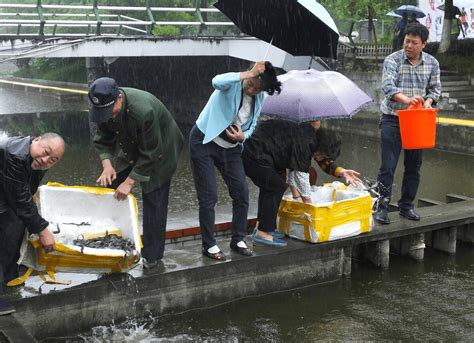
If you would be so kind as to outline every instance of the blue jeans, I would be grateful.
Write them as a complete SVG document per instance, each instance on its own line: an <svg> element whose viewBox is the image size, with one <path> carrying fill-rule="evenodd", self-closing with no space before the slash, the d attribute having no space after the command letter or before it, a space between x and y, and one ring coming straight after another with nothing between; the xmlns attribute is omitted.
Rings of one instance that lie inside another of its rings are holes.
<svg viewBox="0 0 474 343"><path fill-rule="evenodd" d="M243 166L241 155L241 145L227 149L221 147L213 142L203 144L204 135L195 125L190 132L189 143L189 148L192 171L199 204L199 220L200 224L203 248L207 249L217 244L213 232L215 221L215 207L218 198L215 168L219 170L229 190L229 194L233 200L232 205L233 210L232 221L232 238L231 243L235 244L243 240L247 233L247 218L249 203L248 196L249 198L248 186Z"/></svg>
<svg viewBox="0 0 474 343"><path fill-rule="evenodd" d="M380 194L387 200L380 202L379 207L387 207L391 199L392 187L395 172L402 148L398 117L384 114L381 118L380 124L381 132L381 165L377 179L383 186L379 187ZM401 210L406 210L414 208L414 203L420 180L420 171L422 163L422 150L404 150L404 169L400 200L398 201L398 205Z"/></svg>
<svg viewBox="0 0 474 343"><path fill-rule="evenodd" d="M165 242L169 192L170 186L170 180L160 187L148 193L142 193L143 205L143 248L141 254L147 261L152 262L162 259L165 248ZM111 188L116 189L128 176L132 169L132 167L130 167L117 174L117 178L112 184Z"/></svg>

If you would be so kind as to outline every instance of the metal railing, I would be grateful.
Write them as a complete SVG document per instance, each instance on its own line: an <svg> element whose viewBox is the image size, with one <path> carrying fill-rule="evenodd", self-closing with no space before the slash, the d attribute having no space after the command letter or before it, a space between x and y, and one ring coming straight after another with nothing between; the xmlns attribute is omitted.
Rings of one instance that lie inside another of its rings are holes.
<svg viewBox="0 0 474 343"><path fill-rule="evenodd" d="M354 56L355 58L362 59L373 59L377 58L379 59L383 59L387 56L392 53L392 45L382 45L356 44L353 46L346 44L338 44L338 54L341 53Z"/></svg>
<svg viewBox="0 0 474 343"><path fill-rule="evenodd" d="M221 31L225 32L236 27L229 21L216 8L204 8L156 7L148 6L150 1L146 1L147 6L138 7L134 6L100 6L96 0L90 5L61 5L47 4L40 0L35 4L0 4L0 38L11 37L23 38L28 37L85 37L94 35L99 36L144 35L154 35L156 28L168 26L177 27L179 34L199 34L212 27L221 27ZM177 17L179 13L185 14L185 20L165 20L170 17ZM214 20L204 20L209 18L210 16ZM195 27L194 31L188 28Z"/></svg>

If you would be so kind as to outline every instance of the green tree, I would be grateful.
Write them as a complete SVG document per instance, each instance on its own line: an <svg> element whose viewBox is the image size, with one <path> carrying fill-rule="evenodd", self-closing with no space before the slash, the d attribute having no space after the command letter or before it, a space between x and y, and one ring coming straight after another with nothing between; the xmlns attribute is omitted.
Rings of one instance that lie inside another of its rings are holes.
<svg viewBox="0 0 474 343"><path fill-rule="evenodd" d="M416 0L367 0L321 0L320 3L326 8L333 18L340 31L346 33L351 26L351 22L357 22L361 20L369 19L369 8L373 8L373 19L380 20L378 21L391 19L385 15L389 12L392 11L402 5L407 4L418 5Z"/></svg>

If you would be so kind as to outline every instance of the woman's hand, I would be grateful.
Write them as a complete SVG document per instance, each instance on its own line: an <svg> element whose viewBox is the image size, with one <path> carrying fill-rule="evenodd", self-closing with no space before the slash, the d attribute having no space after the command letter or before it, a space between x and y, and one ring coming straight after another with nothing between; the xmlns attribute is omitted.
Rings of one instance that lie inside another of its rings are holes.
<svg viewBox="0 0 474 343"><path fill-rule="evenodd" d="M103 171L99 178L97 179L96 183L103 187L106 187L112 184L112 183L116 178L116 172L111 163L110 160L107 159L102 161L103 169Z"/></svg>
<svg viewBox="0 0 474 343"><path fill-rule="evenodd" d="M238 142L242 142L245 138L245 136L239 125L235 124L233 124L226 129L226 133L229 138L234 141Z"/></svg>
<svg viewBox="0 0 474 343"><path fill-rule="evenodd" d="M252 69L249 71L253 74L252 77L257 77L265 72L265 62L263 61L260 61L256 62Z"/></svg>
<svg viewBox="0 0 474 343"><path fill-rule="evenodd" d="M248 71L248 78L252 78L257 77L265 72L265 62L263 61L257 61L250 71Z"/></svg>
<svg viewBox="0 0 474 343"><path fill-rule="evenodd" d="M356 171L352 170L343 169L339 172L339 176L345 179L346 184L350 184L354 186L360 183L362 183L362 181L363 180L359 179L360 173Z"/></svg>

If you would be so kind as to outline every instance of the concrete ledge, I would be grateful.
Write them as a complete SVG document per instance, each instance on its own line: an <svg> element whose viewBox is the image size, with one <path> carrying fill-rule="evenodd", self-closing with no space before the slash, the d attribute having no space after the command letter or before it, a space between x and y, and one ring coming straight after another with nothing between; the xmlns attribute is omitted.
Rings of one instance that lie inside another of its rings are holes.
<svg viewBox="0 0 474 343"><path fill-rule="evenodd" d="M474 200L473 198L461 195L455 194L446 194L446 202L448 203L452 203L464 201L469 200Z"/></svg>
<svg viewBox="0 0 474 343"><path fill-rule="evenodd" d="M38 339L77 332L93 326L110 323L112 319L121 321L131 317L156 316L204 307L208 307L246 297L266 294L271 292L287 290L297 287L336 280L342 277L344 270L344 249L327 246L322 249L308 249L309 245L304 242L293 241L286 249L274 249L267 247L259 247L254 257L246 258L230 253L228 249L223 249L230 259L226 262L216 262L203 258L200 252L200 244L185 250L168 251L162 267L147 273L138 269L134 271L135 277L130 274L120 274L106 275L99 280L65 290L15 301L17 312L25 326Z"/></svg>
<svg viewBox="0 0 474 343"><path fill-rule="evenodd" d="M443 202L427 198L420 198L418 201L418 207L424 207L440 205L444 204Z"/></svg>
<svg viewBox="0 0 474 343"><path fill-rule="evenodd" d="M14 315L7 315L5 316L0 316L0 342L5 343L14 342L29 343L33 343L37 341L30 333L26 331L22 325L20 324L21 318L17 319Z"/></svg>
<svg viewBox="0 0 474 343"><path fill-rule="evenodd" d="M314 244L288 239L288 246L284 248L274 248L266 246L254 246L254 257L243 257L231 252L228 247L229 239L219 239L219 244L229 259L225 262L216 262L201 256L201 242L178 249L167 249L162 265L151 271L143 271L139 266L127 274L104 275L93 281L58 291L53 288L32 294L30 284L25 296L18 289L9 291L8 295L17 308L15 316L36 339L73 334L83 331L93 326L108 324L113 320L118 321L151 315L156 316L216 305L246 297L263 295L271 292L288 290L298 287L337 280L350 273L350 263L354 247L365 246L369 258L382 268L387 268L389 264L389 240L439 230L447 230L448 243L445 247L441 241L443 234L438 235L436 246L452 252L452 242L456 235L456 227L474 224L474 200L449 204L420 208L421 222L407 221L396 214L390 214L393 223L383 226L376 226L370 233L326 243Z"/></svg>

